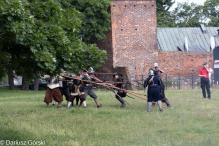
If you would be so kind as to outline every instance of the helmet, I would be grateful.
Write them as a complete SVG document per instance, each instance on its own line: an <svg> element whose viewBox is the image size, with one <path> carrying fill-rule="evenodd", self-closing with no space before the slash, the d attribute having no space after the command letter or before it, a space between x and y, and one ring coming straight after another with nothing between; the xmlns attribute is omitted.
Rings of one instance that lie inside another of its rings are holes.
<svg viewBox="0 0 219 146"><path fill-rule="evenodd" d="M150 69L148 73L149 77L150 76L154 75L154 70L152 70Z"/></svg>
<svg viewBox="0 0 219 146"><path fill-rule="evenodd" d="M120 77L124 76L119 72L116 72L116 74L112 76L115 78L115 75L118 75Z"/></svg>
<svg viewBox="0 0 219 146"><path fill-rule="evenodd" d="M91 66L88 70L90 71L88 72L94 72L94 70Z"/></svg>

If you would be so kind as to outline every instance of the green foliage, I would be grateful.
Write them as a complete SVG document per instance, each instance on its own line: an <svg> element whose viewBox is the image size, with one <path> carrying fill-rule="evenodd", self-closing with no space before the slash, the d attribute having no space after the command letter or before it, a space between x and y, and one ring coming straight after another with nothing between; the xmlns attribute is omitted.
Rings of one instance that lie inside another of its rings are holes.
<svg viewBox="0 0 219 146"><path fill-rule="evenodd" d="M206 0L204 4L203 11L204 9L204 14L211 20L208 22L208 26L218 27L219 25L219 1L217 0Z"/></svg>
<svg viewBox="0 0 219 146"><path fill-rule="evenodd" d="M157 26L160 27L174 27L175 25L174 26L174 21L171 16L169 10L175 2L172 0L158 0L156 1L157 9Z"/></svg>
<svg viewBox="0 0 219 146"><path fill-rule="evenodd" d="M205 5L200 5L193 3L190 4L186 3L178 3L178 6L170 13L170 17L171 17L176 27L198 27L201 25L199 24L204 24L207 26L218 27L219 25L219 1L217 0L205 0L207 1L203 4Z"/></svg>
<svg viewBox="0 0 219 146"><path fill-rule="evenodd" d="M163 12L161 13L168 12L169 10L175 2L174 0L156 0L157 11L158 13Z"/></svg>
<svg viewBox="0 0 219 146"><path fill-rule="evenodd" d="M179 27L199 27L200 25L201 24L206 22L206 18L203 12L203 7L202 5L198 5L194 3L189 4L187 3L178 3L177 9L176 7L175 10L172 11L171 16L175 21L175 24Z"/></svg>
<svg viewBox="0 0 219 146"><path fill-rule="evenodd" d="M178 5L174 10L170 12L169 10L173 4L173 3L175 3L170 0L158 0L157 3L157 19L158 27L198 27L201 25L199 24L204 24L207 26L218 27L219 25L219 1L217 0L206 0L204 4L205 5L199 5L195 3L187 4L189 3L178 3Z"/></svg>
<svg viewBox="0 0 219 146"><path fill-rule="evenodd" d="M158 12L157 15L157 26L160 27L175 27L176 25L174 22L174 20L172 16L171 18L170 12Z"/></svg>
<svg viewBox="0 0 219 146"><path fill-rule="evenodd" d="M63 9L61 5L57 2L50 0L41 1L37 0L0 0L0 24L1 22L0 31L0 51L3 55L0 59L1 62L5 61L12 66L13 70L15 70L17 74L25 75L26 78L31 79L35 73L40 72L43 74L47 74L54 75L60 72L60 68L65 68L74 72L78 72L80 68L91 66L100 67L106 58L106 52L100 50L94 45L87 45L78 38L78 29L81 25L80 13L75 9ZM82 61L90 59L89 63ZM4 55L8 53L8 57ZM6 62L4 67L6 67Z"/></svg>
<svg viewBox="0 0 219 146"><path fill-rule="evenodd" d="M105 37L104 31L106 31L110 30L110 15L107 10L108 10L109 6L110 6L111 0L65 0L67 1L58 0L63 6L64 8L69 9L74 8L81 12L80 19L81 17L82 22L82 26L79 30L79 35L82 37L83 41L84 42L89 43L93 43L97 40L105 40L106 36Z"/></svg>

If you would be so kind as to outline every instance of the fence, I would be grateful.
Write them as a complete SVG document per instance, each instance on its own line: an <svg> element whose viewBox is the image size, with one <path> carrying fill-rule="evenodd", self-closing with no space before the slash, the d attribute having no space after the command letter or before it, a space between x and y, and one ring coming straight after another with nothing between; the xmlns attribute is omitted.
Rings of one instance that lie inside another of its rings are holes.
<svg viewBox="0 0 219 146"><path fill-rule="evenodd" d="M200 77L199 77L196 75L195 77L193 73L189 74L191 75L184 76L180 76L180 74L177 75L179 76L172 77L174 76L170 76L167 74L162 74L161 78L165 86L165 89L168 90L191 90L200 89ZM133 89L133 88L139 90L143 90L143 88L144 80L149 76L143 75L135 75L135 79L131 81L128 79L127 74L123 73L124 76L123 77L124 81L126 84L128 90ZM108 75L104 74L105 75L97 75L97 78L101 79L103 81L115 81L115 80L112 75ZM219 78L216 78L212 77L211 80L211 88L219 88ZM94 88L101 90L108 90L108 88L100 85L94 84ZM7 82L2 80L1 82L0 80L0 86L7 86L8 84ZM112 84L111 82L110 84Z"/></svg>
<svg viewBox="0 0 219 146"><path fill-rule="evenodd" d="M184 76L180 76L180 74L177 74L179 75L175 77L171 76L168 76L168 74L163 74L161 78L162 78L163 83L164 83L166 91L167 90L189 90L202 88L199 86L201 85L200 81L201 81L199 76L198 78L197 74L195 77L193 73L189 74L191 75ZM143 88L142 84L143 86L144 80L149 76L139 75L141 76L136 76L136 83L137 81L139 85L141 82L141 85L137 86L136 85L136 89L140 90L144 89ZM219 78L217 78L211 77L211 88L219 88Z"/></svg>

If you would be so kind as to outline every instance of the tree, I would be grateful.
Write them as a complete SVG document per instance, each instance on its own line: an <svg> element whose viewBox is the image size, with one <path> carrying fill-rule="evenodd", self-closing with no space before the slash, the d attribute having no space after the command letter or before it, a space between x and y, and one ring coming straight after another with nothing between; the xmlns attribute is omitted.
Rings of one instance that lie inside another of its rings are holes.
<svg viewBox="0 0 219 146"><path fill-rule="evenodd" d="M93 43L98 40L105 40L106 38L104 31L107 31L111 29L110 24L110 15L107 11L111 3L111 0L68 0L64 1L62 0L58 0L63 6L64 8L69 9L74 8L81 12L80 19L81 17L82 22L82 26L79 30L79 36L82 37L84 43Z"/></svg>
<svg viewBox="0 0 219 146"><path fill-rule="evenodd" d="M175 26L174 21L171 16L170 13L169 9L170 9L175 2L172 0L158 0L156 1L157 9L157 26L160 27L173 27Z"/></svg>
<svg viewBox="0 0 219 146"><path fill-rule="evenodd" d="M11 70L15 70L16 74L24 76L26 80L30 80L34 78L36 73L55 75L59 73L61 68L70 70L77 73L81 68L85 68L89 66L96 68L102 65L106 59L106 52L99 49L96 45L92 44L87 45L78 38L79 28L81 25L80 13L75 9L63 9L61 5L57 2L50 0L41 1L37 0L0 0L0 51L3 54L0 56L0 60L3 64L2 70L6 70L7 64L11 65Z"/></svg>
<svg viewBox="0 0 219 146"><path fill-rule="evenodd" d="M189 4L187 3L178 3L178 5L176 9L171 12L171 16L175 22L176 26L179 27L199 27L200 25L201 24L206 23L207 19L207 18L204 14L203 10L203 6L202 5L198 5L194 3Z"/></svg>
<svg viewBox="0 0 219 146"><path fill-rule="evenodd" d="M159 12L158 14L157 12L157 26L160 27L176 27L175 20L174 22L174 17L171 17L171 16L170 12L165 12L167 13L163 12Z"/></svg>
<svg viewBox="0 0 219 146"><path fill-rule="evenodd" d="M169 10L175 2L172 0L158 0L156 1L157 9L157 26L160 27L172 27L176 26L174 24L174 20L171 19L173 18L171 18Z"/></svg>
<svg viewBox="0 0 219 146"><path fill-rule="evenodd" d="M174 0L156 0L157 11L158 13L161 12L168 12L171 7L172 7L175 2Z"/></svg>
<svg viewBox="0 0 219 146"><path fill-rule="evenodd" d="M219 26L219 1L217 0L206 0L204 4L203 10L205 15L209 18L208 26L217 27Z"/></svg>

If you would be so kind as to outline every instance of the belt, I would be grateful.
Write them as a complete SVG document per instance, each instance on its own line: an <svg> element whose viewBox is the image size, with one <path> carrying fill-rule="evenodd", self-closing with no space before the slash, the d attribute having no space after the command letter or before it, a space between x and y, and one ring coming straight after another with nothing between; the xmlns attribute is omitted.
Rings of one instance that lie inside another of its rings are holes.
<svg viewBox="0 0 219 146"><path fill-rule="evenodd" d="M153 85L149 85L152 86L159 85L157 84L151 84Z"/></svg>

